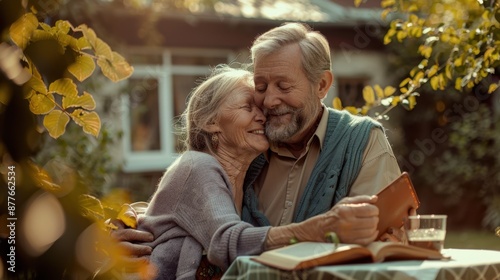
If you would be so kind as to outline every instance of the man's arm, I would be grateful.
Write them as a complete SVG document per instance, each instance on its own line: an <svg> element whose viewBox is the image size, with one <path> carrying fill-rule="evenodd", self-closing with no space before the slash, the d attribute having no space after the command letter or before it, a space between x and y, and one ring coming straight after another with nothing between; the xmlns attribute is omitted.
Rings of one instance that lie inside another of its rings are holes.
<svg viewBox="0 0 500 280"><path fill-rule="evenodd" d="M401 175L400 169L391 147L384 133L381 129L376 128L371 131L369 141L363 155L362 166L359 173L350 190L349 196L368 195L375 195L395 179Z"/></svg>
<svg viewBox="0 0 500 280"><path fill-rule="evenodd" d="M378 235L377 227L378 221L378 208L372 203L376 203L377 196L357 196L344 198L327 212L310 218L300 223L294 223L283 226L271 227L268 233L266 241L266 250L290 244L292 238L298 241L309 241L326 242L326 233L334 232L342 243L348 243L365 245L371 243Z"/></svg>

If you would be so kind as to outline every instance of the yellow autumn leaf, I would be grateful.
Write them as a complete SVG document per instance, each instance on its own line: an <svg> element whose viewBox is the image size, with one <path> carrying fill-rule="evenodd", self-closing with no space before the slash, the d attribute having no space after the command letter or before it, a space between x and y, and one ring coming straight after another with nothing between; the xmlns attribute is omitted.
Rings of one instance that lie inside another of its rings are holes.
<svg viewBox="0 0 500 280"><path fill-rule="evenodd" d="M94 61L90 56L86 55L78 55L75 60L75 62L68 66L68 70L77 80L81 82L88 78L93 73L95 69L95 65Z"/></svg>
<svg viewBox="0 0 500 280"><path fill-rule="evenodd" d="M374 89L377 97L379 98L383 98L384 96L384 92L382 88L381 88L378 84L374 86Z"/></svg>
<svg viewBox="0 0 500 280"><path fill-rule="evenodd" d="M123 205L117 217L119 220L123 221L124 224L132 228L136 228L137 226L137 219L135 210L130 206L130 205L127 204Z"/></svg>
<svg viewBox="0 0 500 280"><path fill-rule="evenodd" d="M43 124L49 133L49 135L55 139L56 139L60 136L65 133L66 126L70 120L67 114L60 110L53 110L48 114L44 117Z"/></svg>
<svg viewBox="0 0 500 280"><path fill-rule="evenodd" d="M485 61L489 60L489 59L491 55L495 50L495 48L489 47L484 53L484 59Z"/></svg>
<svg viewBox="0 0 500 280"><path fill-rule="evenodd" d="M47 93L48 92L44 82L39 78L33 75L29 81L25 84L23 85L25 94L24 98L30 98L33 94L38 93L42 93L40 94L46 95Z"/></svg>
<svg viewBox="0 0 500 280"><path fill-rule="evenodd" d="M424 73L423 71L419 71L418 74L417 72L413 80L415 84L420 84L422 78L424 78Z"/></svg>
<svg viewBox="0 0 500 280"><path fill-rule="evenodd" d="M76 46L77 42L77 39L70 35L66 34L57 34L57 40L61 46L65 47L69 45L70 46Z"/></svg>
<svg viewBox="0 0 500 280"><path fill-rule="evenodd" d="M385 8L395 5L395 0L382 0L380 5L381 5L382 8Z"/></svg>
<svg viewBox="0 0 500 280"><path fill-rule="evenodd" d="M429 77L429 78L433 76L437 73L438 69L438 65L434 65L428 70L427 77Z"/></svg>
<svg viewBox="0 0 500 280"><path fill-rule="evenodd" d="M402 42L404 38L406 38L408 34L407 33L406 31L398 31L396 35L397 38L399 42Z"/></svg>
<svg viewBox="0 0 500 280"><path fill-rule="evenodd" d="M384 90L384 96L387 97L392 96L396 91L396 89L395 88L391 86L387 86Z"/></svg>
<svg viewBox="0 0 500 280"><path fill-rule="evenodd" d="M95 112L89 112L81 109L77 109L72 113L71 114L72 119L74 120L76 124L80 125L85 133L90 134L96 137L97 137L100 131L101 126L101 122L99 117L97 113Z"/></svg>
<svg viewBox="0 0 500 280"><path fill-rule="evenodd" d="M94 98L89 93L84 91L83 95L80 96L76 95L67 95L63 97L62 104L63 108L65 109L73 107L79 107L88 110L94 110L96 106L96 104Z"/></svg>
<svg viewBox="0 0 500 280"><path fill-rule="evenodd" d="M431 78L430 81L431 88L434 90L437 90L439 87L439 78L436 76L435 76Z"/></svg>
<svg viewBox="0 0 500 280"><path fill-rule="evenodd" d="M82 50L91 48L91 46L89 42L86 37L82 37L78 38L78 40L77 44L78 50Z"/></svg>
<svg viewBox="0 0 500 280"><path fill-rule="evenodd" d="M375 101L375 94L373 88L370 86L365 86L363 89L363 97L366 103L369 104L373 104Z"/></svg>
<svg viewBox="0 0 500 280"><path fill-rule="evenodd" d="M417 102L416 101L416 97L412 95L413 96L409 96L408 98L409 104L409 108L410 110L414 109L414 106L415 108Z"/></svg>
<svg viewBox="0 0 500 280"><path fill-rule="evenodd" d="M401 100L400 96L396 96L392 99L391 104L392 106L396 106L400 101Z"/></svg>
<svg viewBox="0 0 500 280"><path fill-rule="evenodd" d="M53 94L49 93L45 95L46 94L34 93L29 99L29 106L32 113L37 114L46 114L52 111L56 105L55 100Z"/></svg>
<svg viewBox="0 0 500 280"><path fill-rule="evenodd" d="M78 94L77 86L76 85L71 79L67 78L63 78L57 80L53 82L49 85L49 92L54 93L56 93L63 96L73 96Z"/></svg>
<svg viewBox="0 0 500 280"><path fill-rule="evenodd" d="M461 79L460 77L456 79L455 82L455 89L460 90L458 91L462 90L462 77Z"/></svg>
<svg viewBox="0 0 500 280"><path fill-rule="evenodd" d="M113 52L113 59L109 60L101 58L98 58L97 63L101 68L103 74L109 79L114 82L117 82L124 79L128 78L133 72L133 68L122 56L115 52Z"/></svg>
<svg viewBox="0 0 500 280"><path fill-rule="evenodd" d="M96 42L97 37L93 29L90 28L84 24L82 24L76 28L76 30L80 30L82 33L87 42L90 46L94 47Z"/></svg>
<svg viewBox="0 0 500 280"><path fill-rule="evenodd" d="M53 36L49 31L37 29L33 31L32 35L31 40L35 42L36 41L48 40L53 38Z"/></svg>
<svg viewBox="0 0 500 280"><path fill-rule="evenodd" d="M22 49L25 49L29 42L35 29L37 29L38 25L38 20L34 14L30 13L26 13L17 20L11 25L9 29L9 33L10 37L15 44Z"/></svg>
<svg viewBox="0 0 500 280"><path fill-rule="evenodd" d="M342 103L340 98L339 97L335 97L332 103L334 109L341 110L342 110Z"/></svg>
<svg viewBox="0 0 500 280"><path fill-rule="evenodd" d="M33 170L30 174L32 177L34 184L39 187L45 190L53 193L61 190L61 186L53 182L53 181L49 174L43 169L31 162L29 162L29 167Z"/></svg>
<svg viewBox="0 0 500 280"><path fill-rule="evenodd" d="M455 58L454 64L457 68L458 67L462 66L463 62L463 59L461 55L460 58L459 56L456 60Z"/></svg>
<svg viewBox="0 0 500 280"><path fill-rule="evenodd" d="M109 45L99 38L96 38L94 48L95 55L100 59L105 59L112 60L113 58L113 53Z"/></svg>
<svg viewBox="0 0 500 280"><path fill-rule="evenodd" d="M71 27L71 25L68 21L64 20L57 20L54 26L55 29L57 33L66 34L70 31Z"/></svg>
<svg viewBox="0 0 500 280"><path fill-rule="evenodd" d="M411 81L411 78L407 78L403 80L399 85L399 87L402 87L408 84L409 81Z"/></svg>
<svg viewBox="0 0 500 280"><path fill-rule="evenodd" d="M352 106L348 106L343 109L354 115L357 115L358 113L358 109L356 107Z"/></svg>
<svg viewBox="0 0 500 280"><path fill-rule="evenodd" d="M500 85L496 84L492 83L494 84L490 84L488 91L489 94L494 93L492 92L496 91L499 86Z"/></svg>
<svg viewBox="0 0 500 280"><path fill-rule="evenodd" d="M90 218L96 221L103 220L105 216L104 217L104 212L103 207L101 203L98 199L93 196L86 194L84 194L79 196L79 204L82 210L82 214L86 217Z"/></svg>

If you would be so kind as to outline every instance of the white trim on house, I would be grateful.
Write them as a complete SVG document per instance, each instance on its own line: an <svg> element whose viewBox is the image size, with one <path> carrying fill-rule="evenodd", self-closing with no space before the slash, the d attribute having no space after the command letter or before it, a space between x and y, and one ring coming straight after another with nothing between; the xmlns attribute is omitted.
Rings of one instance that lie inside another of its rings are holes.
<svg viewBox="0 0 500 280"><path fill-rule="evenodd" d="M161 57L161 63L148 65L131 63L134 67L134 72L131 78L139 79L144 78L150 78L157 79L158 83L158 94L159 132L160 146L159 150L133 151L132 146L132 137L130 111L130 98L129 93L122 98L122 116L123 134L124 172L131 172L157 171L165 169L179 156L175 150L175 140L173 127L174 121L173 84L173 79L174 75L184 75L205 76L210 73L210 68L206 65L172 65L172 55L219 57L226 57L226 63L234 62L236 56L233 51L227 50L183 49L169 49L149 48L147 49L131 49L129 52L142 55L149 55Z"/></svg>

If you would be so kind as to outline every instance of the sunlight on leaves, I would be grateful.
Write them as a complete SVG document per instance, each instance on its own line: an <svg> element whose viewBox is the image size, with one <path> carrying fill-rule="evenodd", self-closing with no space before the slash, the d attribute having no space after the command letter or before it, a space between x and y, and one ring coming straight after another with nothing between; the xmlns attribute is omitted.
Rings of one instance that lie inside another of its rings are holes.
<svg viewBox="0 0 500 280"><path fill-rule="evenodd" d="M43 124L44 126L47 130L50 136L56 139L65 133L66 127L70 119L68 115L62 111L60 110L54 110L48 114L44 117Z"/></svg>
<svg viewBox="0 0 500 280"><path fill-rule="evenodd" d="M58 192L61 190L61 186L53 182L52 178L49 175L45 170L39 167L33 163L29 162L29 166L33 171L32 173L33 179L36 185L42 189L51 193Z"/></svg>
<svg viewBox="0 0 500 280"><path fill-rule="evenodd" d="M109 60L101 58L97 59L97 63L101 68L103 74L112 81L115 82L128 78L133 72L133 68L122 56L115 52L113 52L112 59L113 60Z"/></svg>
<svg viewBox="0 0 500 280"><path fill-rule="evenodd" d="M363 97L366 103L369 104L373 104L375 101L375 94L373 88L370 86L365 86L363 89Z"/></svg>
<svg viewBox="0 0 500 280"><path fill-rule="evenodd" d="M99 117L97 113L95 112L88 112L81 109L77 109L72 113L71 114L72 119L79 125L83 128L83 131L96 137L98 136L101 126L101 122Z"/></svg>
<svg viewBox="0 0 500 280"><path fill-rule="evenodd" d="M9 33L11 38L14 43L22 49L25 49L27 45L28 45L34 30L38 28L38 21L35 15L31 13L26 13L10 26Z"/></svg>
<svg viewBox="0 0 500 280"><path fill-rule="evenodd" d="M121 207L119 214L118 212L118 214L117 218L121 220L128 226L132 228L136 228L137 226L137 215L135 211L130 205L126 204Z"/></svg>
<svg viewBox="0 0 500 280"><path fill-rule="evenodd" d="M70 79L68 78L63 78L57 80L50 84L49 88L49 92L57 93L58 94L64 96L73 96L77 95L78 92L76 84Z"/></svg>
<svg viewBox="0 0 500 280"><path fill-rule="evenodd" d="M334 109L341 110L342 110L343 106L342 108L342 102L340 98L339 97L335 97L333 101L333 105L332 103Z"/></svg>
<svg viewBox="0 0 500 280"><path fill-rule="evenodd" d="M32 113L37 114L46 114L53 110L54 109L56 105L55 100L53 94L49 93L45 95L46 94L35 93L30 97L29 102L29 107Z"/></svg>
<svg viewBox="0 0 500 280"><path fill-rule="evenodd" d="M103 207L100 201L96 197L86 194L84 194L79 197L79 204L82 210L82 214L86 217L90 218L95 221L99 221L104 219L104 212Z"/></svg>
<svg viewBox="0 0 500 280"><path fill-rule="evenodd" d="M75 107L79 107L88 110L93 110L96 108L96 104L94 98L88 92L84 91L83 95L79 96L75 95L67 95L63 98L62 105L64 109Z"/></svg>
<svg viewBox="0 0 500 280"><path fill-rule="evenodd" d="M90 56L84 55L78 55L74 63L68 66L68 70L77 80L81 82L91 76L94 71L96 66L94 61Z"/></svg>

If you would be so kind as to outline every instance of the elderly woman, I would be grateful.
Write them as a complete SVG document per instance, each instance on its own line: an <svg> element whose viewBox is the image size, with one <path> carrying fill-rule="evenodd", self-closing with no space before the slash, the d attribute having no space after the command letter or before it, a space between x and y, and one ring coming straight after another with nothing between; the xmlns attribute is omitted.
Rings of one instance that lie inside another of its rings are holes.
<svg viewBox="0 0 500 280"><path fill-rule="evenodd" d="M266 118L254 102L254 91L253 76L251 72L222 65L216 68L208 79L201 84L191 93L187 108L184 114L187 150L167 170L161 180L144 217L139 220L139 229L153 233L154 241L150 244L153 249L150 260L157 268L157 279L191 279L202 277L218 269L200 270L200 264L210 263L224 270L237 256L259 254L266 249L289 244L291 235L299 240L324 241L326 232L333 231L332 222L341 218L331 211L297 224L275 227L256 227L240 220L243 195L243 185L246 171L253 160L268 149L269 145L264 132ZM354 200L345 202L358 203Z"/></svg>

